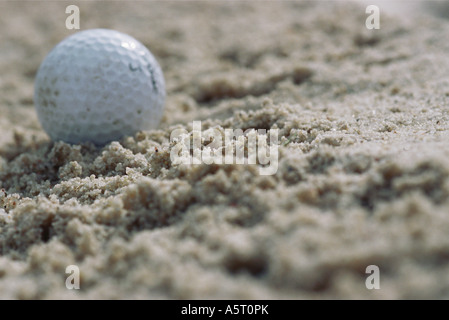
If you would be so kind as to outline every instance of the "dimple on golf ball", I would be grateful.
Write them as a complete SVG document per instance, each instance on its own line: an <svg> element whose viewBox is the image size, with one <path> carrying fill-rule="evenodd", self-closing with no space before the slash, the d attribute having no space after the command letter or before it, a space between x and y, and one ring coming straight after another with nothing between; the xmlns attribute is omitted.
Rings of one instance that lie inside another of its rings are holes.
<svg viewBox="0 0 449 320"><path fill-rule="evenodd" d="M134 38L118 31L103 29L92 29L76 33L60 42L48 55L42 63L36 75L34 96L37 113L42 126L49 136L56 141L61 140L73 144L90 141L98 146L121 138L126 135L132 135L138 131L156 128L162 117L165 98L165 85L162 70L154 57L146 47Z"/></svg>

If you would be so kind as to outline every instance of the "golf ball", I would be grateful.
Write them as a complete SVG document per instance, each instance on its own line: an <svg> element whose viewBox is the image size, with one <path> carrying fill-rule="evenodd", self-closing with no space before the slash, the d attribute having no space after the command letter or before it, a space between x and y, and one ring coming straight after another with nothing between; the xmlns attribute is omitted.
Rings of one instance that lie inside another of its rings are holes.
<svg viewBox="0 0 449 320"><path fill-rule="evenodd" d="M54 48L43 61L36 75L34 99L39 120L43 128L54 141L61 140L73 144L90 141L98 146L121 138L126 135L132 135L138 131L156 128L162 117L165 98L165 85L162 70L154 57L146 47L131 36L113 30L101 29L92 29L79 32L65 39Z"/></svg>

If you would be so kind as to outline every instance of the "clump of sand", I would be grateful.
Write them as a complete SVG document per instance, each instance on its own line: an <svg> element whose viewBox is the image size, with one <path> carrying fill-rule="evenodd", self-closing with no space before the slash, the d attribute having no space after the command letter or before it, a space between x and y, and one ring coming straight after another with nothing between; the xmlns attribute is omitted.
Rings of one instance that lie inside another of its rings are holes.
<svg viewBox="0 0 449 320"><path fill-rule="evenodd" d="M449 68L447 35L449 22L419 13L413 23L384 14L380 31L366 31L364 6L340 2L211 2L176 3L148 2L126 3L80 3L82 28L106 27L129 33L146 44L158 59L165 73L168 99L163 122L158 130L138 133L97 149L91 144L74 145L50 141L39 126L33 105L33 77L43 57L61 39L72 32L64 29L65 9L62 3L44 2L40 4L0 2L2 51L0 65L4 75L0 81L0 254L0 298L174 298L178 299L215 298L447 298L449 238L449 155L448 132ZM261 176L256 165L172 165L170 134L175 128L192 129L192 120L202 120L203 128L279 129L279 169L275 175ZM81 270L81 290L67 290L65 267L76 264ZM378 265L381 273L381 290L366 290L366 266Z"/></svg>

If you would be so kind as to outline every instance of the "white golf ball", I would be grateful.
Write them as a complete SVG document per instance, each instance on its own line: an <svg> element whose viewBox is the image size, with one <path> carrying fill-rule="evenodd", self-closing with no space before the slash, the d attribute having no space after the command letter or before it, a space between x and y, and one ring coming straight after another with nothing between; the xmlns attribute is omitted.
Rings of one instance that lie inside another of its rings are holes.
<svg viewBox="0 0 449 320"><path fill-rule="evenodd" d="M54 141L61 140L73 144L90 141L98 146L121 138L126 135L132 135L138 131L156 128L162 117L165 98L165 85L162 70L154 57L146 47L131 36L113 30L101 29L92 29L76 33L60 42L48 55L42 63L36 75L34 99L38 117L43 128Z"/></svg>

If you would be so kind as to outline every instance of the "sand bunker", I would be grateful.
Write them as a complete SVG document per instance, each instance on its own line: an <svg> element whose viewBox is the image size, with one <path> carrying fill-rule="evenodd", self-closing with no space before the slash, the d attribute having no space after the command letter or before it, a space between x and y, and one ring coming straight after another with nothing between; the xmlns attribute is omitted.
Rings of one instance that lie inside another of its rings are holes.
<svg viewBox="0 0 449 320"><path fill-rule="evenodd" d="M449 21L421 13L412 21L390 13L382 13L381 30L370 31L365 28L365 6L338 1L294 2L191 2L79 3L82 29L105 27L128 33L149 47L161 64L167 84L167 101L163 122L158 130L142 132L99 148L89 144L73 145L50 141L39 125L33 104L33 81L38 66L50 49L72 31L65 29L65 4L50 1L37 4L33 2L1 2L0 105L0 228L0 298L22 299L81 298L187 298L281 299L318 298L448 298L449 252L449 149L448 105L449 99ZM170 134L176 127L191 131L193 120L201 120L203 128L279 129L279 167L275 175L260 176L257 165L172 165ZM65 285L67 265L78 265L81 275L81 290L68 290ZM370 265L380 267L380 290L367 290L365 268Z"/></svg>

